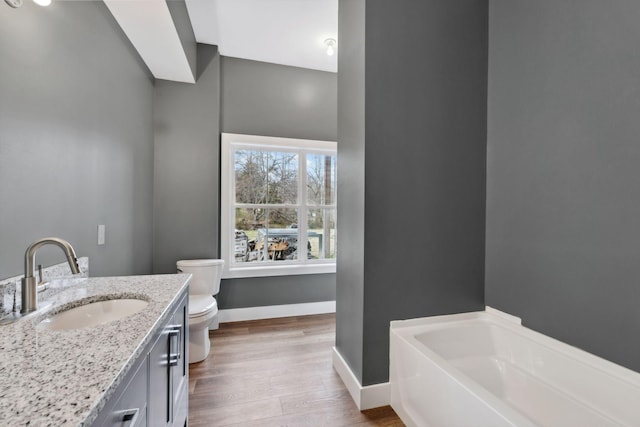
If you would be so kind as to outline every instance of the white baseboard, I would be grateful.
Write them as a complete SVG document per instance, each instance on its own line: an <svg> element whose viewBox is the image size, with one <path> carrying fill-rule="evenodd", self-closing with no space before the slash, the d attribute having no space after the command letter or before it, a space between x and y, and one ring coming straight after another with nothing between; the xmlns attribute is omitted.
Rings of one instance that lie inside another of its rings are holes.
<svg viewBox="0 0 640 427"><path fill-rule="evenodd" d="M323 302L305 303L268 306L251 307L232 309L223 309L219 310L219 322L221 323L263 319L298 316L331 313L335 313L336 309L336 301L325 301Z"/></svg>
<svg viewBox="0 0 640 427"><path fill-rule="evenodd" d="M390 405L390 386L388 382L366 386L362 386L345 361L337 349L333 346L333 367L342 380L359 410L364 410Z"/></svg>

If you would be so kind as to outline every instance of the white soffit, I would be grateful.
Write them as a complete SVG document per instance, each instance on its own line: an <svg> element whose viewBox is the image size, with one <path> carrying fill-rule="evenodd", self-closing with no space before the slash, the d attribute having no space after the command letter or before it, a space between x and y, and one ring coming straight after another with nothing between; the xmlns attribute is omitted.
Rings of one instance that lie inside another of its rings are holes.
<svg viewBox="0 0 640 427"><path fill-rule="evenodd" d="M337 40L338 32L338 0L185 0L197 42L201 43L217 45L221 54L227 56L333 72L337 72L337 53L332 56L327 55L324 40L330 38Z"/></svg>
<svg viewBox="0 0 640 427"><path fill-rule="evenodd" d="M106 5L137 51L155 78L195 84L195 79L165 0L104 0Z"/></svg>

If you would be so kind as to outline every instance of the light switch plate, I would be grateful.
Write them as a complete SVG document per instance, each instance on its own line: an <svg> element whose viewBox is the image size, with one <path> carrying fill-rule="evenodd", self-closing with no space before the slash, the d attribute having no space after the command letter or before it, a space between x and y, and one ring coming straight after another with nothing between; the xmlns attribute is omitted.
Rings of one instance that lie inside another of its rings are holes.
<svg viewBox="0 0 640 427"><path fill-rule="evenodd" d="M104 224L102 224L97 226L97 245L105 245L105 238L106 228Z"/></svg>

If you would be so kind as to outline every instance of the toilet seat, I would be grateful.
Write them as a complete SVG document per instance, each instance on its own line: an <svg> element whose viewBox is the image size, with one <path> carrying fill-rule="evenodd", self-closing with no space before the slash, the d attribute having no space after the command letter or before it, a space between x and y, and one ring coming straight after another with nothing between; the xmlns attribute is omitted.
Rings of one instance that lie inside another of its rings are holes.
<svg viewBox="0 0 640 427"><path fill-rule="evenodd" d="M189 328L192 333L201 328L202 327L207 328L218 313L217 302L212 296L204 295L194 295L189 297Z"/></svg>
<svg viewBox="0 0 640 427"><path fill-rule="evenodd" d="M195 333L200 330L207 331L208 336L208 328L211 324L217 314L217 311L211 311L199 316L193 317L189 315L189 330L191 336L195 336Z"/></svg>
<svg viewBox="0 0 640 427"><path fill-rule="evenodd" d="M211 313L212 312L217 313L217 303L216 299L211 296L207 295L189 295L189 318L194 319Z"/></svg>
<svg viewBox="0 0 640 427"><path fill-rule="evenodd" d="M194 259L190 260L183 260L177 261L177 268L184 267L197 267L220 266L224 265L224 260L218 259Z"/></svg>

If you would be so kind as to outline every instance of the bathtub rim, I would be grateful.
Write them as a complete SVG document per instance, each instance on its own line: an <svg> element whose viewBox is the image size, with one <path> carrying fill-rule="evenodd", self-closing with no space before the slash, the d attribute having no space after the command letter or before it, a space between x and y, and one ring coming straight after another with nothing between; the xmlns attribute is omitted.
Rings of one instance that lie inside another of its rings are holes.
<svg viewBox="0 0 640 427"><path fill-rule="evenodd" d="M435 316L397 321L392 321L390 327L390 383L392 392L391 404L399 415L405 408L395 408L393 391L395 379L393 353L398 350L394 340L399 340L423 355L431 366L446 374L449 378L508 422L518 426L536 426L530 419L464 373L450 364L449 360L434 351L426 344L421 341L415 336L434 331L479 323L502 328L562 356L572 359L588 368L593 369L627 385L640 393L640 373L637 372L521 325L519 318L493 309L482 311ZM609 420L616 416L599 410L594 410Z"/></svg>
<svg viewBox="0 0 640 427"><path fill-rule="evenodd" d="M525 338L530 339L538 344L572 358L593 368L613 376L640 389L640 373L620 365L596 355L541 333L522 325L519 318L487 306L488 310L426 317L412 319L391 321L390 332L395 333L412 344L417 344L421 350L425 349L432 355L436 356L440 362L447 363L447 361L424 344L415 338L416 334L464 324L474 320L486 323L493 323Z"/></svg>

